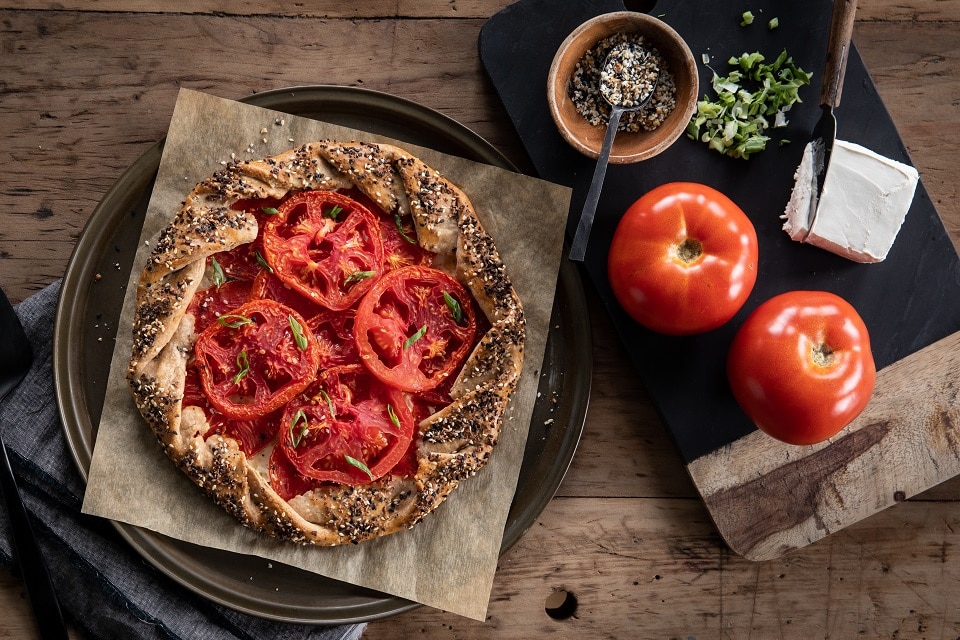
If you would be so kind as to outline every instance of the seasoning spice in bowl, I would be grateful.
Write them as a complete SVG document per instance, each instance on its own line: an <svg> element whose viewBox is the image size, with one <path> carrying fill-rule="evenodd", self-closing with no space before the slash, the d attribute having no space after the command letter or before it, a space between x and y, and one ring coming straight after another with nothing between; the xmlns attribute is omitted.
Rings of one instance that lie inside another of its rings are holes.
<svg viewBox="0 0 960 640"><path fill-rule="evenodd" d="M692 54L681 37L662 21L642 13L617 12L598 16L583 24L567 37L555 56L548 79L547 94L552 116L564 138L577 150L592 158L598 157L611 107L601 94L604 66L610 54L626 43L639 43L648 55L638 64L631 60L637 70L636 84L626 89L644 96L647 101L638 111L624 113L610 158L611 163L625 164L649 158L669 147L683 132L695 108L699 89L696 65ZM644 83L649 81L656 75L656 86L647 100Z"/></svg>
<svg viewBox="0 0 960 640"><path fill-rule="evenodd" d="M610 113L610 104L601 95L604 87L608 87L607 94L616 102L628 106L653 92L641 110L624 113L618 131L626 132L652 131L661 125L676 106L676 86L669 64L655 47L647 43L643 35L618 33L602 40L588 50L578 62L568 87L568 93L576 109L592 126L601 127L607 124ZM631 42L648 52L647 59L638 62L631 60L613 60L617 67L630 70L630 83L620 81L617 74L603 73L604 64L612 54L615 58L620 51L631 51L621 45ZM610 86L615 82L623 86Z"/></svg>

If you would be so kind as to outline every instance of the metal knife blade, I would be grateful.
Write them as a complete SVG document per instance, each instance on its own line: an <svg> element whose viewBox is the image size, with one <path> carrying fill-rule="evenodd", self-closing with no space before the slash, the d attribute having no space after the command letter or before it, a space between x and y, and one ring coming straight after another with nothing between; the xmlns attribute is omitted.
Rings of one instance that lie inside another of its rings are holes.
<svg viewBox="0 0 960 640"><path fill-rule="evenodd" d="M814 153L814 168L812 174L810 211L808 215L807 230L811 229L813 225L829 167L831 155L836 137L837 123L833 110L840 103L844 74L849 51L856 10L856 0L835 0L832 13L827 49L821 84L820 103L822 114L814 129L811 137Z"/></svg>
<svg viewBox="0 0 960 640"><path fill-rule="evenodd" d="M819 203L822 193L836 136L836 120L831 107L824 106L822 114L813 131L811 140L813 159L813 169L811 173L811 196L807 224L808 233L812 229Z"/></svg>

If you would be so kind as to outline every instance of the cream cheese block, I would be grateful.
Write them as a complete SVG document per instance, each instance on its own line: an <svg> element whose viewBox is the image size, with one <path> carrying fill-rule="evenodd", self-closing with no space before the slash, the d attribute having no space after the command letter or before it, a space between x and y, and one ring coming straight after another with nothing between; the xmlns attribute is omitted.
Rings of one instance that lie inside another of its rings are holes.
<svg viewBox="0 0 960 640"><path fill-rule="evenodd" d="M919 176L914 167L885 157L857 144L836 139L821 197L815 204L816 214L811 216L811 202L816 196L812 189L812 177L823 161L822 149L811 143L807 145L800 165L795 174L795 184L784 214L783 230L794 240L814 245L859 263L876 263L885 259L897 236L912 202Z"/></svg>

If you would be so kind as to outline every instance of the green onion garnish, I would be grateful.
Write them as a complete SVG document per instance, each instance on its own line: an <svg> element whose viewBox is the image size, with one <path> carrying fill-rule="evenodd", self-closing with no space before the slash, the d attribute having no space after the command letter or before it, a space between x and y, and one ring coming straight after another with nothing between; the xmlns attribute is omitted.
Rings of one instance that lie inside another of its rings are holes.
<svg viewBox="0 0 960 640"><path fill-rule="evenodd" d="M348 455L345 455L345 460L351 465L361 470L366 473L369 477L371 481L375 479L373 474L367 466L362 462Z"/></svg>
<svg viewBox="0 0 960 640"><path fill-rule="evenodd" d="M367 278L373 277L376 273L373 271L361 271L359 270L352 273L345 279L344 284L349 284L363 280Z"/></svg>
<svg viewBox="0 0 960 640"><path fill-rule="evenodd" d="M233 377L233 382L236 386L249 372L249 362L247 354L244 349L237 354L236 362L238 369L238 373Z"/></svg>
<svg viewBox="0 0 960 640"><path fill-rule="evenodd" d="M211 264L213 271L212 278L214 283L218 290L226 281L226 276L222 267L216 259L215 257L211 256Z"/></svg>
<svg viewBox="0 0 960 640"><path fill-rule="evenodd" d="M306 350L308 346L308 340L304 334L302 325L295 319L293 315L288 314L289 324L298 348L302 351Z"/></svg>
<svg viewBox="0 0 960 640"><path fill-rule="evenodd" d="M425 323L420 329L408 338L403 344L403 348L406 349L410 347L425 335L427 329L427 325Z"/></svg>
<svg viewBox="0 0 960 640"><path fill-rule="evenodd" d="M402 224L402 220L398 212L394 215L396 227L400 235L408 242L416 245L417 241L409 236L404 230Z"/></svg>
<svg viewBox="0 0 960 640"><path fill-rule="evenodd" d="M263 256L261 255L259 251L255 251L255 257L258 264L270 273L274 273L273 269L267 262Z"/></svg>
<svg viewBox="0 0 960 640"><path fill-rule="evenodd" d="M401 426L399 419L396 414L391 404L387 404L387 409L388 415L392 424L400 430Z"/></svg>
<svg viewBox="0 0 960 640"><path fill-rule="evenodd" d="M458 301L447 292L444 290L443 295L444 300L452 315L456 323L459 325L462 320L462 309Z"/></svg>
<svg viewBox="0 0 960 640"><path fill-rule="evenodd" d="M254 323L252 319L238 314L225 314L217 317L217 322L225 327L235 329L246 324Z"/></svg>
<svg viewBox="0 0 960 640"><path fill-rule="evenodd" d="M324 398L326 402L331 418L334 419L336 418L336 414L333 403L330 397L325 390L321 389L320 393Z"/></svg>
<svg viewBox="0 0 960 640"><path fill-rule="evenodd" d="M309 427L309 421L303 409L299 409L292 419L289 428L290 441L293 448L296 448L300 443L308 431ZM295 432L297 425L301 422L303 423L299 431L300 432Z"/></svg>

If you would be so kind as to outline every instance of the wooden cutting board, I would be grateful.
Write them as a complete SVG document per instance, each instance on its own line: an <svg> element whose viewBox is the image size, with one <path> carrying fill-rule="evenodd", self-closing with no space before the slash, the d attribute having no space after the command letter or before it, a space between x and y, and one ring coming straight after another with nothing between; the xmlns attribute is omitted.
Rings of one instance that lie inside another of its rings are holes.
<svg viewBox="0 0 960 640"><path fill-rule="evenodd" d="M747 160L727 158L684 136L662 155L642 163L609 167L584 268L608 310L722 537L735 552L753 560L771 559L811 542L960 473L960 333L960 261L922 182L893 249L884 263L863 266L810 246L792 242L782 230L780 217L789 198L800 156L820 113L817 103L832 4L829 0L795 3L760 0L749 3L757 19L748 28L739 25L744 6L706 0L659 1L649 12L671 25L687 42L699 64L701 93L711 93L712 69L725 76L729 57L758 50L771 60L785 49L814 79L790 114L789 126L775 134L792 142L781 147L774 139L765 151ZM618 306L607 283L605 261L612 234L623 211L645 191L672 180L702 182L727 194L752 218L760 244L759 277L749 301L733 320L716 331L690 337L663 337L636 325ZM741 322L758 304L783 291L816 288L839 294L854 305L867 323L879 372L874 397L862 415L831 441L807 448L782 444L758 432L734 401L723 374L727 348ZM575 188L567 230L572 235L595 164L566 145L551 121L546 101L546 76L555 51L566 35L589 17L625 8L620 0L587 0L558 4L549 0L522 0L493 16L481 30L479 54L540 177ZM858 143L886 156L909 163L909 156L855 48L849 58L841 105L837 108L838 138ZM772 31L766 24L775 16L781 25Z"/></svg>

